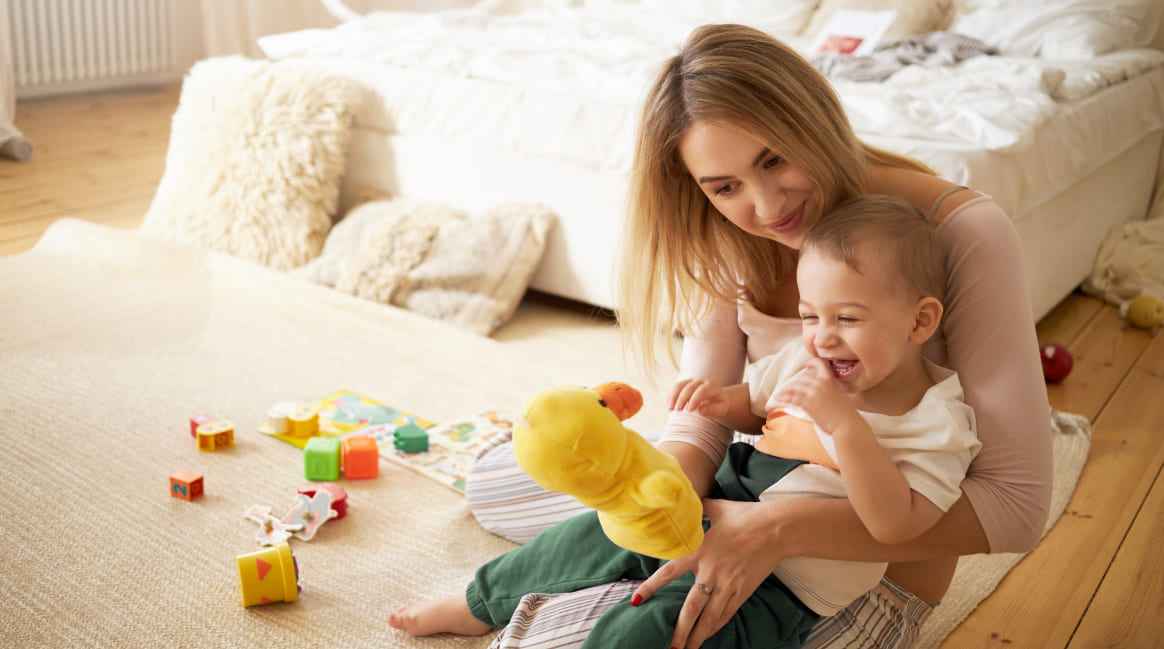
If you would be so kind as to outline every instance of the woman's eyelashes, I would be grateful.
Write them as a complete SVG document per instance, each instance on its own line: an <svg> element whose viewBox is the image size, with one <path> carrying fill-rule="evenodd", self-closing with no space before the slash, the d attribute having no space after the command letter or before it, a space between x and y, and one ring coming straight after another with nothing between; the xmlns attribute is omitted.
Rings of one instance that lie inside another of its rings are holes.
<svg viewBox="0 0 1164 649"><path fill-rule="evenodd" d="M725 183L714 187L712 191L714 196L729 196L735 191L737 183ZM761 169L766 170L774 169L782 164L783 158L778 155L772 155L763 159L760 165Z"/></svg>

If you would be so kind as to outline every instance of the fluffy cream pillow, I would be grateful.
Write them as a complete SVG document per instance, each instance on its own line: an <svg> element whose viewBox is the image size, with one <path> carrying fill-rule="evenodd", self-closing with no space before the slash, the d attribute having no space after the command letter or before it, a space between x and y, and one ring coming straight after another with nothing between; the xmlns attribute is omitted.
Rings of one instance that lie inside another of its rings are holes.
<svg viewBox="0 0 1164 649"><path fill-rule="evenodd" d="M321 256L296 271L296 275L366 299L399 306L488 335L512 316L542 256L555 215L542 205L517 203L498 206L482 216L471 216L458 209L436 203L395 199L374 201L355 207L330 233Z"/></svg>
<svg viewBox="0 0 1164 649"><path fill-rule="evenodd" d="M289 270L319 255L338 204L339 186L348 147L353 106L358 97L358 88L351 82L298 60L274 62L232 56L202 60L192 67L184 80L178 108L173 117L165 171L142 227L144 233L241 257L276 269Z"/></svg>
<svg viewBox="0 0 1164 649"><path fill-rule="evenodd" d="M887 42L947 29L951 24L956 8L956 0L823 0L800 35L811 41L837 10L881 11L892 10L897 11L897 15L883 36L883 41Z"/></svg>

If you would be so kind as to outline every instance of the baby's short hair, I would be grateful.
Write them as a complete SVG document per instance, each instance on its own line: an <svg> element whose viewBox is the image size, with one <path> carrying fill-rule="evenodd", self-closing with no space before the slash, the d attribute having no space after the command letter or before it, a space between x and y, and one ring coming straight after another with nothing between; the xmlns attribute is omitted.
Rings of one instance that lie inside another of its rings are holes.
<svg viewBox="0 0 1164 649"><path fill-rule="evenodd" d="M917 208L903 199L886 195L864 195L845 201L824 215L816 225L811 228L802 245L802 251L815 250L842 261L859 272L857 249L861 244L872 243L877 246L878 258L891 266L916 296L943 299L946 280L944 255L934 227Z"/></svg>

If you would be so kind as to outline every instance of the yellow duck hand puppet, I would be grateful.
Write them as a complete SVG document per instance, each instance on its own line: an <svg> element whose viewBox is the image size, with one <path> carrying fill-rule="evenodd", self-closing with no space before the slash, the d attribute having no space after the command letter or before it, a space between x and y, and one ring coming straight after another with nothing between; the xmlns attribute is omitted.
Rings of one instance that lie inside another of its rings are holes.
<svg viewBox="0 0 1164 649"><path fill-rule="evenodd" d="M570 386L550 388L535 395L525 407L526 426L515 426L513 438L514 457L525 472L544 488L573 496L583 505L596 509L604 532L613 543L634 552L668 560L689 554L699 547L703 537L701 501L675 458L661 451L621 423L642 407L642 393L625 383L609 382L592 389Z"/></svg>

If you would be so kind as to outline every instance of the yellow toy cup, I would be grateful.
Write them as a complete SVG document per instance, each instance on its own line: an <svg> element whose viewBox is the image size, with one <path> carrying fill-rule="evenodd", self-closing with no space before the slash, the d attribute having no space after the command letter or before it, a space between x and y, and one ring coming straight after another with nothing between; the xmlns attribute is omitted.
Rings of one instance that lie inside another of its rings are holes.
<svg viewBox="0 0 1164 649"><path fill-rule="evenodd" d="M297 599L298 589L297 580L298 576L297 565L287 542L283 542L274 546L261 548L254 551L236 556L244 607L281 601L292 602Z"/></svg>

